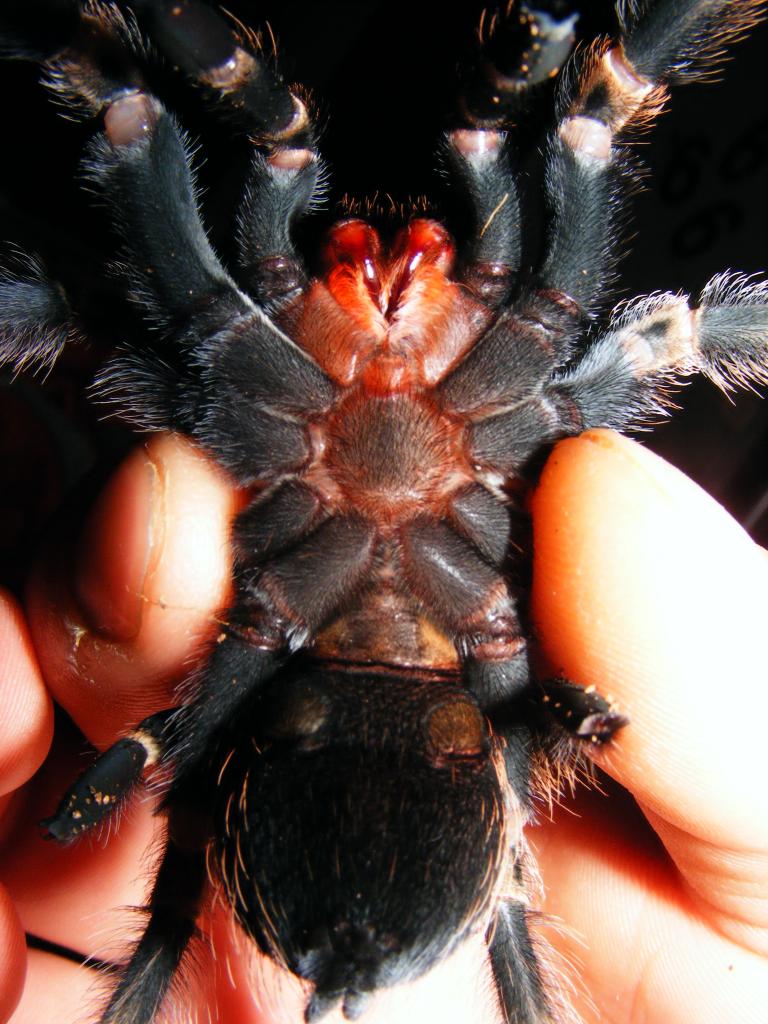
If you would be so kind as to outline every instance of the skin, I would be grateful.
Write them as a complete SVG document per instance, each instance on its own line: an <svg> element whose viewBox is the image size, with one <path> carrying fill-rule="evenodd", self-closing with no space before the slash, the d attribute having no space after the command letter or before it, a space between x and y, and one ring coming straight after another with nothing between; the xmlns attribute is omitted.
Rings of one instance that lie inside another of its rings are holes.
<svg viewBox="0 0 768 1024"><path fill-rule="evenodd" d="M540 642L551 669L613 696L632 723L598 756L604 793L580 788L529 831L546 887L544 910L567 921L568 929L541 928L563 957L578 961L573 1000L587 1022L615 1024L760 1024L768 1004L768 793L764 784L764 724L768 718L768 677L763 650L768 560L721 508L682 475L635 443L602 430L557 445L534 497L535 563L533 610ZM239 500L212 464L182 439L160 435L130 456L104 490L78 539L66 535L52 541L30 583L26 618L8 597L0 605L0 707L0 811L0 1021L30 1024L55 1017L64 1024L81 1019L94 998L94 974L45 953L30 953L25 987L23 928L105 959L119 958L133 915L117 908L142 903L149 875L146 848L159 828L146 801L126 814L116 839L61 848L42 841L34 822L49 812L83 763L82 746L64 730L34 781L24 784L48 755L52 723L51 695L100 749L145 714L167 705L174 682L187 671L191 652L215 629L214 612L226 604L229 572L228 527ZM222 1021L300 1021L303 992L263 964L252 982L247 954L232 943L220 914L212 913L202 925L217 938L219 968L185 989L186 997L203 1007L218 999ZM364 1018L370 1024L419 1019L472 1024L497 1019L480 942L475 942L410 989L385 993ZM258 1009L248 993L260 990Z"/></svg>

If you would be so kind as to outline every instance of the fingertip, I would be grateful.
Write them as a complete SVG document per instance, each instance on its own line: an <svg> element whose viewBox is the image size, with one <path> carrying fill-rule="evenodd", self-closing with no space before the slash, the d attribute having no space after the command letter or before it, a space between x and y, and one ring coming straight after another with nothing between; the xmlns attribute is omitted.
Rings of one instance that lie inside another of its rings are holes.
<svg viewBox="0 0 768 1024"><path fill-rule="evenodd" d="M631 674L630 690L652 686L656 675L646 664L649 658L686 659L704 638L709 648L724 644L723 625L737 627L740 633L757 632L768 586L768 563L751 539L717 502L679 471L637 443L609 430L594 430L559 444L546 466L533 500L534 552L533 610L546 652L582 682L585 670L592 680ZM739 617L728 613L736 604Z"/></svg>
<svg viewBox="0 0 768 1024"><path fill-rule="evenodd" d="M134 451L112 477L89 516L75 548L65 541L38 566L29 589L30 622L44 672L55 698L99 747L108 744L125 724L168 705L171 690L195 648L214 626L214 615L227 602L230 586L229 528L238 500L237 492L215 464L183 437L165 434L152 437L145 446Z"/></svg>
<svg viewBox="0 0 768 1024"><path fill-rule="evenodd" d="M715 552L716 545L754 561L759 550L726 510L680 471L638 443L610 430L593 430L557 445L546 465L533 500L537 558L547 570L553 559L569 570L576 569L590 580L596 563L601 566L607 561L619 564L626 573L638 572L651 554L653 568L666 566L662 545L666 534L679 546L679 556L685 555L685 548L706 539L705 556Z"/></svg>
<svg viewBox="0 0 768 1024"><path fill-rule="evenodd" d="M732 824L742 824L755 787L742 781L745 770L759 778L758 765L744 765L762 747L756 724L768 713L763 648L764 611L768 594L768 563L747 535L712 498L668 464L638 444L609 431L598 430L558 444L546 467L533 502L534 534L533 613L542 648L553 669L616 700L631 720L603 759L607 769L643 801L682 827L706 827L725 804ZM729 769L715 775L705 770L716 750Z"/></svg>

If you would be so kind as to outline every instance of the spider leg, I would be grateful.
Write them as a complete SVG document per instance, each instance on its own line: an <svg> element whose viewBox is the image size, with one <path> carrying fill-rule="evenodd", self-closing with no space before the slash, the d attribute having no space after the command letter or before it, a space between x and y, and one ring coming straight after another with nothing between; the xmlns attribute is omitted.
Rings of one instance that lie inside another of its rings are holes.
<svg viewBox="0 0 768 1024"><path fill-rule="evenodd" d="M228 299L231 306L244 305L208 242L197 211L188 157L177 128L159 102L144 89L143 77L137 62L129 54L140 47L135 25L120 18L115 8L95 7L82 15L82 24L69 43L42 64L47 83L74 117L103 118L104 132L92 144L85 170L90 180L104 186L124 241L127 270L137 297L149 317L171 323L185 322L196 311Z"/></svg>
<svg viewBox="0 0 768 1024"><path fill-rule="evenodd" d="M166 749L166 727L172 711L162 711L146 718L126 736L116 742L97 758L65 793L55 814L40 823L50 837L62 842L70 841L114 816L130 797L141 780L144 769L160 761Z"/></svg>
<svg viewBox="0 0 768 1024"><path fill-rule="evenodd" d="M184 777L206 758L215 745L218 732L277 670L282 662L280 652L286 641L279 622L270 621L263 606L261 622L255 618L253 599L249 609L251 616L246 626L226 625L218 636L203 667L186 682L189 702L151 715L100 755L66 792L54 814L40 823L50 837L63 842L70 841L112 818L134 793L146 768L153 765L173 766L175 791Z"/></svg>
<svg viewBox="0 0 768 1024"><path fill-rule="evenodd" d="M100 1019L99 1024L150 1024L154 1021L190 941L195 933L195 924L207 878L204 848L187 849L183 843L174 839L174 818L172 814L169 838L148 905L150 916L145 930L119 980Z"/></svg>
<svg viewBox="0 0 768 1024"><path fill-rule="evenodd" d="M169 723L168 757L174 767L174 792L216 747L220 731L240 713L258 689L277 672L290 650L298 650L365 578L374 553L374 531L359 519L331 517L291 549L270 559L263 569L253 571L253 553L249 551L238 585L235 606L224 615L225 623L206 661L186 686L190 699L175 711ZM243 539L252 537L249 528L236 530Z"/></svg>
<svg viewBox="0 0 768 1024"><path fill-rule="evenodd" d="M100 755L66 792L54 814L40 823L50 837L62 842L68 842L114 817L134 793L146 768L154 765L171 766L174 773L174 800L183 782L215 748L219 732L282 664L281 652L286 643L286 624L262 603L257 613L255 600L251 596L246 625L227 624L217 638L203 667L187 681L184 688L189 702L151 715ZM244 613L240 604L233 612L232 619ZM166 807L173 807L173 799L166 798Z"/></svg>
<svg viewBox="0 0 768 1024"><path fill-rule="evenodd" d="M620 201L627 163L621 146L622 133L649 125L665 103L667 83L689 79L707 72L722 55L723 45L738 39L759 18L763 4L755 0L733 3L728 0L660 0L660 3L619 4L623 33L613 44L598 43L581 61L575 88L566 73L559 94L560 121L550 139L546 176L551 221L538 280L542 286L565 293L590 315L597 311L614 274L620 231Z"/></svg>
<svg viewBox="0 0 768 1024"><path fill-rule="evenodd" d="M376 529L364 520L353 516L333 516L325 521L293 548L270 559L264 567L249 575L244 573L240 585L241 599L237 607L245 611L250 621L263 615L280 621L283 639L293 650L302 647L306 642L365 578L375 553Z"/></svg>
<svg viewBox="0 0 768 1024"><path fill-rule="evenodd" d="M520 269L522 240L519 191L511 163L513 147L503 129L520 118L529 102L531 90L556 75L572 51L578 14L568 3L551 4L543 0L518 6L501 17L493 15L488 32L483 21L484 49L480 66L460 91L457 118L461 125L449 133L446 143L447 162L454 178L469 200L474 228L463 248L457 276L490 307L501 307L510 299ZM545 290L552 290L543 276Z"/></svg>
<svg viewBox="0 0 768 1024"><path fill-rule="evenodd" d="M269 309L286 302L300 293L307 284L306 269L294 246L292 235L296 222L315 205L322 182L323 166L313 145L299 148L279 147L268 153L254 151L243 202L238 215L238 277L257 302Z"/></svg>
<svg viewBox="0 0 768 1024"><path fill-rule="evenodd" d="M591 687L583 687L561 677L541 682L541 702L547 713L575 739L598 745L605 743L630 721L627 717L616 710L612 703Z"/></svg>
<svg viewBox="0 0 768 1024"><path fill-rule="evenodd" d="M306 106L261 55L258 38L243 26L239 26L243 39L238 38L231 25L212 7L198 0L131 0L127 3L120 0L120 7L134 13L147 35L173 66L189 76L224 116L263 145L270 146L280 144L303 145L312 129Z"/></svg>
<svg viewBox="0 0 768 1024"><path fill-rule="evenodd" d="M166 339L155 353L132 352L108 364L97 381L102 397L117 405L134 423L148 429L179 428L201 442L243 484L276 470L296 470L308 459L310 444L304 419L329 407L334 397L333 385L312 359L291 342L251 300L238 291L216 259L206 239L196 207L187 156L175 124L152 97L142 93L119 97L107 110L106 123L116 108L126 105L129 125L117 139L108 129L93 149L90 176L102 186L122 228L136 292L151 317L164 307L171 315L165 326ZM303 168L278 172L289 177L302 174ZM231 399L223 404L211 396L226 393ZM276 178L265 161L264 180Z"/></svg>
<svg viewBox="0 0 768 1024"><path fill-rule="evenodd" d="M521 723L520 713L508 707L490 710L493 731L502 751L507 784L507 798L512 826L510 841L510 862L496 912L486 933L490 963L500 1006L505 1024L550 1024L558 1018L554 1004L558 988L550 984L550 977L544 981L539 951L529 928L530 914L528 907L534 883L531 874L524 830L532 814L531 765L534 737L528 727Z"/></svg>
<svg viewBox="0 0 768 1024"><path fill-rule="evenodd" d="M575 27L579 16L569 3L554 4L534 1L517 6L512 14L493 18L483 50L483 60L473 77L464 86L460 99L460 111L470 125L480 128L502 128L524 104L530 90L555 75L570 55L575 39Z"/></svg>
<svg viewBox="0 0 768 1024"><path fill-rule="evenodd" d="M479 422L522 404L537 395L556 369L567 362L584 328L578 311L562 294L534 291L519 298L512 307L501 312L493 324L459 364L438 387L437 393L445 406L473 421Z"/></svg>
<svg viewBox="0 0 768 1024"><path fill-rule="evenodd" d="M292 343L232 280L209 245L196 203L194 180L185 143L172 117L146 89L137 62L122 56L125 41L137 48L135 27L120 19L113 7L84 15L87 41L77 40L47 63L47 72L59 95L74 110L103 118L104 130L91 145L86 162L86 174L104 195L123 240L123 259L133 296L156 331L152 347L131 350L107 364L97 382L99 394L143 430L179 429L202 443L244 484L271 472L299 469L310 455L307 417L330 407L335 388L313 360ZM317 160L305 137L303 149L277 148L256 158L241 223L241 255L264 303L281 301L303 286L303 272L290 245L290 226L273 227L287 212L289 222L309 206L317 175ZM33 350L38 360L51 359L60 346L62 333L54 286L27 280L13 290L12 311L22 303L21 288L32 290L47 316L53 341ZM28 323L18 316L8 329L0 352L18 365L29 358ZM227 392L230 402L214 402L210 396Z"/></svg>
<svg viewBox="0 0 768 1024"><path fill-rule="evenodd" d="M626 428L640 426L665 413L670 404L669 393L683 376L700 371L722 387L766 381L765 361L768 350L768 286L739 274L722 274L713 279L704 289L698 307L692 309L686 295L660 294L640 298L618 308L605 334L598 338L572 366L555 373L547 384L522 395L516 405L505 395L506 408L477 408L469 434L472 456L496 470L514 475L543 443L593 427Z"/></svg>
<svg viewBox="0 0 768 1024"><path fill-rule="evenodd" d="M314 130L307 107L295 90L291 90L263 57L253 36L239 40L229 24L215 9L194 0L185 0L185 4L141 0L130 5L149 38L175 67L186 73L210 101L214 113L227 119L235 129L245 130L256 147L238 220L240 278L259 303L270 304L293 296L306 284L306 273L290 238L295 221L314 204L322 168L317 154Z"/></svg>
<svg viewBox="0 0 768 1024"><path fill-rule="evenodd" d="M520 267L521 249L520 198L516 180L511 168L504 134L495 130L461 128L451 132L446 139L445 152L452 176L470 203L472 227L461 251L457 277L491 307L501 307L508 298Z"/></svg>
<svg viewBox="0 0 768 1024"><path fill-rule="evenodd" d="M216 746L220 730L247 705L254 695L278 670L283 660L281 654L284 643L279 622L269 621L265 615L261 621L254 621L242 626L233 621L223 626L212 647L209 656L202 661L201 668L190 677L183 686L183 704L172 711L166 731L165 757L172 767L174 775L174 793L196 767L203 763ZM233 620L242 608L238 604L231 615Z"/></svg>
<svg viewBox="0 0 768 1024"><path fill-rule="evenodd" d="M495 472L500 471L511 476L519 475L532 457L536 456L547 442L579 430L579 420L569 401L549 385L557 370L566 365L583 333L583 320L578 307L562 293L534 290L519 297L512 306L500 313L493 324L459 364L438 386L437 394L445 407L467 418L467 443L474 460Z"/></svg>
<svg viewBox="0 0 768 1024"><path fill-rule="evenodd" d="M239 514L234 524L233 537L238 564L245 569L287 549L309 533L324 516L318 496L310 487L295 479L283 482L267 499L255 501Z"/></svg>
<svg viewBox="0 0 768 1024"><path fill-rule="evenodd" d="M413 592L425 603L451 633L462 656L466 683L485 712L493 716L504 735L512 730L510 714L526 715L531 699L538 709L556 721L577 740L605 742L628 721L598 692L558 678L540 683L533 689L527 644L514 602L504 577L487 563L492 552L488 547L481 558L482 546L471 532L465 531L472 541L465 540L452 526L425 518L411 522L401 528L401 552L404 574ZM516 778L528 771L515 759L508 770ZM508 743L507 752L523 749L518 737ZM496 552L499 566L504 559Z"/></svg>
<svg viewBox="0 0 768 1024"><path fill-rule="evenodd" d="M523 107L529 90L556 73L572 48L577 14L554 15L546 10L546 3L527 6L501 19L494 18L490 38L485 40L482 67L460 92L456 121L460 124L447 135L443 152L452 178L468 203L472 230L462 232L465 238L456 275L491 308L503 307L513 290L521 265L521 226L519 190L504 129L514 112Z"/></svg>
<svg viewBox="0 0 768 1024"><path fill-rule="evenodd" d="M335 390L326 376L229 278L208 244L197 207L188 156L175 122L150 93L123 90L105 103L105 132L91 149L88 175L103 190L124 239L124 252L137 298L151 320L159 321L165 337L152 353L133 352L107 365L99 381L102 396L120 407L134 423L149 429L178 428L199 441L244 484L276 470L296 470L308 459L310 444L305 419L330 407ZM303 211L313 190L316 172L314 151L280 150L256 160L242 253L263 285L262 298L275 300L297 289L302 274L289 250L289 234L271 229L276 202ZM211 395L229 394L232 400L220 404Z"/></svg>
<svg viewBox="0 0 768 1024"><path fill-rule="evenodd" d="M528 914L525 903L509 899L502 902L489 932L488 944L491 967L499 1001L505 1021L509 1024L549 1024L553 1021L552 1008L544 990L539 963L528 926Z"/></svg>
<svg viewBox="0 0 768 1024"><path fill-rule="evenodd" d="M531 758L538 746L556 761L578 760L583 745L607 743L629 721L592 687L584 688L562 678L539 683L509 703L491 706L488 710L495 736L500 737L513 818L518 823L511 842L511 864L498 908L487 934L490 963L502 1014L506 1024L550 1024L563 1019L561 1012L566 1004L555 973L548 969L546 941L538 941L530 926L536 914L529 909L530 894L535 888L523 831L532 814L534 781L531 777ZM549 745L552 718L566 731L572 743L554 753ZM541 711L551 720L542 731ZM546 795L548 782L538 778L538 784Z"/></svg>
<svg viewBox="0 0 768 1024"><path fill-rule="evenodd" d="M490 306L499 308L508 299L520 268L521 254L520 202L517 182L510 163L510 151L503 128L517 110L523 107L529 90L555 74L572 49L577 15L572 13L558 16L546 10L546 4L530 4L505 17L496 20L484 48L482 67L462 90L459 98L457 119L461 125L450 132L446 140L445 152L452 177L469 201L473 229L464 245L457 276Z"/></svg>
<svg viewBox="0 0 768 1024"><path fill-rule="evenodd" d="M529 909L530 896L535 887L524 837L524 829L532 815L531 758L539 743L547 750L550 722L542 731L541 713L556 721L573 741L554 756L560 761L579 758L579 745L607 743L627 721L593 688L584 688L563 679L546 681L516 692L510 690L501 702L480 698L501 748L509 794L508 799L513 827L510 846L511 861L497 911L487 933L490 964L504 1021L508 1024L551 1024L562 1019L559 1011L565 1005L554 972L547 970L546 942L536 940L530 925L535 915Z"/></svg>
<svg viewBox="0 0 768 1024"><path fill-rule="evenodd" d="M425 517L406 524L401 530L400 541L404 575L414 593L450 632L465 663L466 682L485 709L507 702L527 687L530 681L526 642L515 605L502 574L486 562L475 547L451 526Z"/></svg>
<svg viewBox="0 0 768 1024"><path fill-rule="evenodd" d="M63 293L46 274L41 264L36 259L26 259L22 267L0 269L0 365L10 364L15 373L30 368L44 372L52 366L65 346L79 339L80 333L67 300Z"/></svg>
<svg viewBox="0 0 768 1024"><path fill-rule="evenodd" d="M171 118L155 98L144 92L127 92L111 99L104 112L105 133L97 138L90 151L86 168L89 179L101 188L121 229L132 282L138 300L150 316L169 324L185 323L200 310L214 311L222 317L244 312L247 307L215 255L207 239L196 206L192 176L182 138Z"/></svg>
<svg viewBox="0 0 768 1024"><path fill-rule="evenodd" d="M637 299L618 310L606 334L597 339L575 366L555 377L549 392L556 402L568 402L578 430L601 426L621 429L642 424L664 412L669 403L668 392L681 376L700 371L722 387L766 381L765 361L768 350L768 284L753 281L739 274L722 274L712 280L704 289L698 307L691 308L687 296L666 294Z"/></svg>

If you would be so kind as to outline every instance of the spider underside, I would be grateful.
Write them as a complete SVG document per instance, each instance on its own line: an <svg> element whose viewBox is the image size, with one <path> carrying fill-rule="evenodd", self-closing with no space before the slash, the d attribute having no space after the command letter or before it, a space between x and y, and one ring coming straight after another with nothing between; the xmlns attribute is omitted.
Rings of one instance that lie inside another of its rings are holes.
<svg viewBox="0 0 768 1024"><path fill-rule="evenodd" d="M354 1020L377 990L419 976L477 931L485 932L502 1012L514 1024L544 1024L568 1013L543 981L527 908L531 872L522 831L532 812L531 761L573 761L588 744L608 743L627 719L602 696L561 679L536 680L531 675L521 580L528 555L510 541L539 466L555 441L593 427L637 428L666 413L674 384L696 371L724 384L766 381L768 287L737 274L715 276L693 307L686 296L662 292L623 304L605 322L598 316L614 274L620 200L630 178L622 140L651 121L665 104L667 84L698 76L763 13L761 0L684 0L618 4L619 34L569 58L576 19L533 3L513 11L505 57L503 29L477 75L465 84L442 154L451 186L468 206L475 230L458 244L438 221L417 217L390 238L352 216L332 228L315 276L293 242L297 221L317 203L323 172L308 106L214 10L197 1L88 4L78 11L67 43L54 53L34 51L0 22L5 48L41 61L49 87L79 116L100 119L83 167L123 237L122 266L148 326L146 346L123 350L99 372L98 393L140 430L176 430L195 440L249 495L234 525L235 597L196 672L180 688L178 705L142 721L83 773L45 826L64 842L106 821L128 799L151 764L171 778L161 802L168 819L167 840L150 899L148 924L101 1013L100 1024L153 1024L214 890L259 949L310 984L305 1020L314 1022L338 1005ZM145 83L145 36L255 142L239 223L239 266L228 272L216 256L201 224L187 149L178 125ZM0 279L0 357L19 367L49 364L79 329L77 312L40 268ZM513 121L529 92L569 60L557 89L557 120L547 139L545 187L548 217L537 266L524 268Z"/></svg>

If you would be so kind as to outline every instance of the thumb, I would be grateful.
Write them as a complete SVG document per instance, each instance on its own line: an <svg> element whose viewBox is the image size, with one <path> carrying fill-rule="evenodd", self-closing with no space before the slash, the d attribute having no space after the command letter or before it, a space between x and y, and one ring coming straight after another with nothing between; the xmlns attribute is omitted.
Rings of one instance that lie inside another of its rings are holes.
<svg viewBox="0 0 768 1024"><path fill-rule="evenodd" d="M609 431L593 431L558 446L546 467L534 503L535 567L533 611L546 656L557 671L614 698L631 723L599 758L604 769L633 794L673 858L701 912L732 939L760 952L768 951L768 793L764 783L764 731L768 713L768 666L765 655L765 611L768 606L768 558L718 504L679 472L637 444Z"/></svg>

